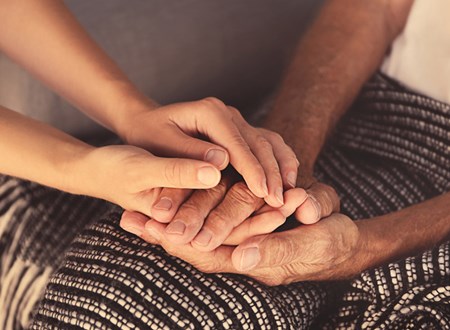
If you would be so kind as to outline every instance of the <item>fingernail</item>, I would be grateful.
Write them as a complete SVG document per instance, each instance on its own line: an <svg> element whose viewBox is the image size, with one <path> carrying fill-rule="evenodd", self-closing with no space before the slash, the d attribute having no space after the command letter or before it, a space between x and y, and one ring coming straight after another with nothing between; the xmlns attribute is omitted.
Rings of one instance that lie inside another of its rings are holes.
<svg viewBox="0 0 450 330"><path fill-rule="evenodd" d="M207 186L214 186L218 184L220 180L220 172L216 169L212 167L208 166L206 166L199 169L197 175L198 180L202 183Z"/></svg>
<svg viewBox="0 0 450 330"><path fill-rule="evenodd" d="M297 187L296 186L296 180L297 178L295 172L292 172L292 171L287 174L287 183L293 188Z"/></svg>
<svg viewBox="0 0 450 330"><path fill-rule="evenodd" d="M243 250L240 263L240 267L242 271L244 271L249 270L253 268L257 265L261 258L259 253L259 249L255 247L251 247L244 250Z"/></svg>
<svg viewBox="0 0 450 330"><path fill-rule="evenodd" d="M275 192L276 198L282 205L284 205L283 191L284 190L280 187L276 189L276 194Z"/></svg>
<svg viewBox="0 0 450 330"><path fill-rule="evenodd" d="M124 230L138 236L141 236L144 230L144 228L145 224L138 220L139 219L130 218L127 222L126 224L120 226L124 229Z"/></svg>
<svg viewBox="0 0 450 330"><path fill-rule="evenodd" d="M201 230L199 234L196 236L194 240L196 244L203 246L207 246L211 240L212 239L212 235L209 231L205 230Z"/></svg>
<svg viewBox="0 0 450 330"><path fill-rule="evenodd" d="M213 149L208 151L205 157L205 161L211 163L219 168L223 166L227 159L227 155L223 150L217 149Z"/></svg>
<svg viewBox="0 0 450 330"><path fill-rule="evenodd" d="M186 227L186 226L183 222L179 221L175 221L175 222L170 223L165 230L167 232L165 233L172 234L183 235L185 231Z"/></svg>
<svg viewBox="0 0 450 330"><path fill-rule="evenodd" d="M261 184L261 187L264 194L264 198L265 197L269 194L267 184L266 178L265 180L264 178Z"/></svg>
<svg viewBox="0 0 450 330"><path fill-rule="evenodd" d="M172 202L169 198L165 197L163 197L152 207L159 210L169 211L172 207Z"/></svg>

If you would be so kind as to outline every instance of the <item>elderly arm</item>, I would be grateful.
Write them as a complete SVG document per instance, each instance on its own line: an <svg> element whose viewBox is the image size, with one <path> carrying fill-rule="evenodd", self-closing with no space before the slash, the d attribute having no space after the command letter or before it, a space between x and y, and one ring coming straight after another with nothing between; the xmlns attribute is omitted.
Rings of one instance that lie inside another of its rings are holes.
<svg viewBox="0 0 450 330"><path fill-rule="evenodd" d="M307 182L312 174L314 165L327 137L339 119L346 111L365 82L379 66L383 57L391 42L401 31L405 23L413 0L381 0L371 1L343 0L335 1L331 0L326 2L311 28L300 43L280 91L274 107L266 121L266 127L280 133L301 159L299 183Z"/></svg>
<svg viewBox="0 0 450 330"><path fill-rule="evenodd" d="M342 0L326 2L317 19L299 45L273 108L266 121L266 127L280 133L293 149L300 161L297 183L300 187L306 188L310 197L296 212L296 218L301 221L313 222L334 212L339 211L339 198L333 188L318 182L313 177L313 169L317 158L328 136L341 116L346 112L363 84L377 68L391 42L401 31L405 23L413 0L381 0L371 1Z"/></svg>

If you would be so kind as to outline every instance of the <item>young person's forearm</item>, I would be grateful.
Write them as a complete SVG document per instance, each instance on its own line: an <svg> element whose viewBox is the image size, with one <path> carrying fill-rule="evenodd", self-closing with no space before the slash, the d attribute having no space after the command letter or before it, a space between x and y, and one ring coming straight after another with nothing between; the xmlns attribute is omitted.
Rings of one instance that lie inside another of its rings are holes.
<svg viewBox="0 0 450 330"><path fill-rule="evenodd" d="M96 44L86 33L61 0L0 0L0 50L30 71L54 90L105 126L119 133L121 124L125 117L131 112L151 108L155 105L138 91L117 66Z"/></svg>
<svg viewBox="0 0 450 330"><path fill-rule="evenodd" d="M450 193L445 194L393 213L370 219L357 221L361 234L361 246L356 257L359 262L355 259L355 263L359 263L366 268L373 267L388 262L397 260L403 257L415 255L435 246L441 242L450 238Z"/></svg>
<svg viewBox="0 0 450 330"><path fill-rule="evenodd" d="M387 1L329 0L320 12L315 22L301 41L280 91L273 110L269 115L266 122L267 127L279 132L292 147L302 162L301 170L311 171L318 155L329 133L353 101L364 82L370 77L379 65L389 45L396 35L400 32L409 8L405 6L393 16Z"/></svg>
<svg viewBox="0 0 450 330"><path fill-rule="evenodd" d="M47 125L31 119L0 106L0 153L1 157L0 166L0 173L6 174L37 182L42 184L73 193L84 193L72 184L77 181L81 186L91 183L83 181L79 175L76 179L78 167L82 159L94 148Z"/></svg>

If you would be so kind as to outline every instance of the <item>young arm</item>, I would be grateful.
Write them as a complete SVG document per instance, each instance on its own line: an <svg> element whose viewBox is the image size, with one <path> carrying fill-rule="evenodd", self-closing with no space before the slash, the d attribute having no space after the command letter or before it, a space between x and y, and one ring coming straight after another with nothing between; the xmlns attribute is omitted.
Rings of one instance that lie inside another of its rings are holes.
<svg viewBox="0 0 450 330"><path fill-rule="evenodd" d="M190 158L209 161L221 169L225 168L229 162L240 172L253 192L260 197L264 197L272 206L281 206L283 196L280 192L287 173L280 173L276 166L279 159L272 151L271 145L262 132L248 125L236 110L226 106L218 100L210 98L196 102L183 103L175 105L178 114L167 118L155 102L142 95L117 66L86 33L61 0L0 0L0 49L43 81L54 90L96 120L122 137L127 143L145 148L161 156ZM283 162L290 171L298 172L294 154L285 145ZM209 138L209 142L196 139L201 135Z"/></svg>
<svg viewBox="0 0 450 330"><path fill-rule="evenodd" d="M0 173L6 174L30 180L71 193L87 195L108 200L125 208L149 215L152 201L156 196L160 187L210 188L218 184L221 174L213 165L202 161L171 158L159 158L140 148L128 146L111 146L95 148L47 125L31 119L0 106Z"/></svg>

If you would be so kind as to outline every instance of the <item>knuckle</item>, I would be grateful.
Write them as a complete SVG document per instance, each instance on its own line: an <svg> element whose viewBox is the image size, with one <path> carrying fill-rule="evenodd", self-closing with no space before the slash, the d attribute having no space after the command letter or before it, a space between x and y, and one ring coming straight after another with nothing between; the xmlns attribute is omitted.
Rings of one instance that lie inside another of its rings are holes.
<svg viewBox="0 0 450 330"><path fill-rule="evenodd" d="M257 143L258 147L266 151L268 151L272 152L272 145L263 135L259 134L257 134L255 138L255 142Z"/></svg>
<svg viewBox="0 0 450 330"><path fill-rule="evenodd" d="M181 186L183 175L182 165L179 160L173 159L166 166L164 172L164 179L170 184L174 186Z"/></svg>
<svg viewBox="0 0 450 330"><path fill-rule="evenodd" d="M275 143L279 144L283 144L285 143L283 138L279 133L268 130L266 130L265 133L266 137L268 138Z"/></svg>
<svg viewBox="0 0 450 330"><path fill-rule="evenodd" d="M243 117L240 111L236 108L232 106L227 106L227 107L232 114L234 118L235 117L239 119L239 120L243 120L246 124L246 122Z"/></svg>
<svg viewBox="0 0 450 330"><path fill-rule="evenodd" d="M177 214L177 218L180 218L195 219L199 213L199 207L194 201L190 200L188 200L181 206Z"/></svg>
<svg viewBox="0 0 450 330"><path fill-rule="evenodd" d="M226 105L219 99L215 97L207 97L202 100L205 104L207 107L211 107L211 106L220 110L224 110L226 107Z"/></svg>
<svg viewBox="0 0 450 330"><path fill-rule="evenodd" d="M213 236L220 235L227 231L230 227L234 227L229 216L222 211L217 210L213 210L215 211L212 211L208 219L208 220L204 226L205 227L213 233Z"/></svg>
<svg viewBox="0 0 450 330"><path fill-rule="evenodd" d="M254 205L256 201L258 198L252 193L244 182L237 182L230 190L230 196L233 200L239 204L248 205Z"/></svg>

